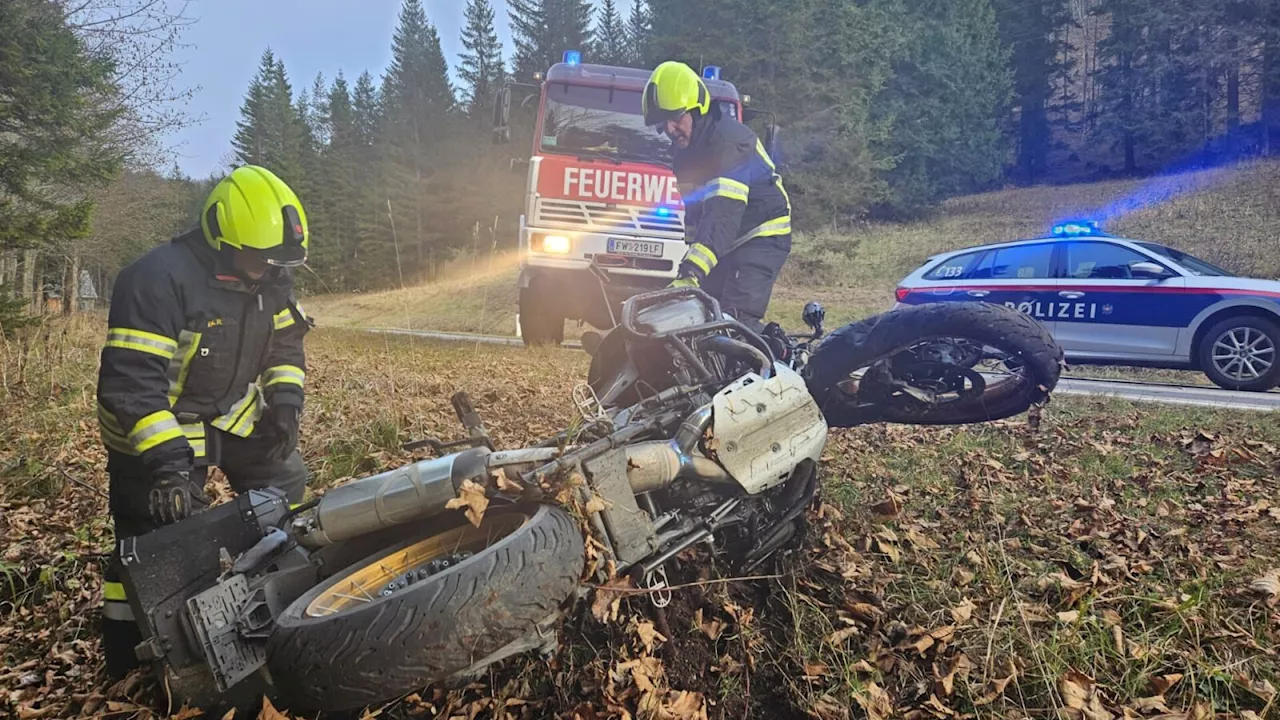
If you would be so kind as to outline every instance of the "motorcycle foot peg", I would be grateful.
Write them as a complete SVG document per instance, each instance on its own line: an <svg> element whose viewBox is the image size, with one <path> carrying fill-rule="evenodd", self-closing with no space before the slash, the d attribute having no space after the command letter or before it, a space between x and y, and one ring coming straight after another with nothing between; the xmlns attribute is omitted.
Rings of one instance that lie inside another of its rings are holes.
<svg viewBox="0 0 1280 720"><path fill-rule="evenodd" d="M651 572L645 579L645 586L650 591L648 595L651 602L656 608L666 608L671 604L673 597L670 587L665 568L661 566Z"/></svg>

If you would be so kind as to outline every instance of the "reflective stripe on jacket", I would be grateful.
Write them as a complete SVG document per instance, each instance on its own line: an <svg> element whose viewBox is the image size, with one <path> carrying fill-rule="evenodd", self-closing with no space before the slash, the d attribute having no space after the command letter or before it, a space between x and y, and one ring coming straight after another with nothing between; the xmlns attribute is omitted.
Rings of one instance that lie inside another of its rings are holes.
<svg viewBox="0 0 1280 720"><path fill-rule="evenodd" d="M753 131L735 119L720 114L717 107L710 115L696 118L690 145L675 154L674 169L686 209L685 219L687 242L707 247L720 260L747 241L757 237L785 235L791 233L791 210L789 198L772 160Z"/></svg>
<svg viewBox="0 0 1280 720"><path fill-rule="evenodd" d="M305 376L304 335L312 326L292 297L292 277L283 269L275 279L250 286L233 276L197 229L147 253L120 273L113 291L106 342L102 350L98 386L98 417L103 444L118 452L146 458L188 445L197 459L204 456L208 425L242 437L248 437L267 406L275 403L302 407Z"/></svg>

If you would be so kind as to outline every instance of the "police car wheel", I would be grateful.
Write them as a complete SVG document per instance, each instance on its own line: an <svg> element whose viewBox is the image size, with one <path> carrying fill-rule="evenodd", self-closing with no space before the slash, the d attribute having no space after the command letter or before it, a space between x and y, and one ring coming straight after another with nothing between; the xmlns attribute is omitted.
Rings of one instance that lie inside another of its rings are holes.
<svg viewBox="0 0 1280 720"><path fill-rule="evenodd" d="M1264 392L1280 384L1280 324L1263 317L1242 315L1225 319L1213 325L1203 334L1198 351L1200 367L1211 381L1224 389L1240 391Z"/></svg>

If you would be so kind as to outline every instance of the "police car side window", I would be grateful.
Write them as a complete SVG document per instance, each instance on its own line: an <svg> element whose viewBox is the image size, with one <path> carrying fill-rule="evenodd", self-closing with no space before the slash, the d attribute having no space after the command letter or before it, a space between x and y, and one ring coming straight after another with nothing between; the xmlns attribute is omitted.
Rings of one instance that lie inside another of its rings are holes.
<svg viewBox="0 0 1280 720"><path fill-rule="evenodd" d="M957 256L944 261L938 265L923 277L927 280L960 280L969 278L972 270L978 259L983 255L985 251L978 251Z"/></svg>
<svg viewBox="0 0 1280 720"><path fill-rule="evenodd" d="M1003 248L990 251L971 277L978 279L1045 279L1050 277L1051 262L1054 248L1052 244L1037 244Z"/></svg>
<svg viewBox="0 0 1280 720"><path fill-rule="evenodd" d="M1066 270L1068 279L1128 280L1132 279L1148 279L1145 275L1135 278L1131 268L1135 263L1152 262L1150 258L1124 247L1108 243L1094 242L1073 242L1068 244Z"/></svg>

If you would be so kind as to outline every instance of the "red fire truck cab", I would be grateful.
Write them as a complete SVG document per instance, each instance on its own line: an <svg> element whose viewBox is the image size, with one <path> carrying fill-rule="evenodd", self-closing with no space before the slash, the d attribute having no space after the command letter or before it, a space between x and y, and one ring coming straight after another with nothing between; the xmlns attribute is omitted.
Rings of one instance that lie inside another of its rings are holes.
<svg viewBox="0 0 1280 720"><path fill-rule="evenodd" d="M560 344L566 319L579 320L601 329L611 328L610 306L616 315L621 302L636 293L665 286L674 278L685 251L683 206L671 167L671 146L667 137L642 123L641 95L650 73L646 70L579 63L571 50L530 88L529 103L537 91L539 103L520 226L519 249L520 258L518 330L526 344ZM715 103L730 117L742 118L744 101L732 84L719 79L718 68L708 67L702 74ZM512 85L500 91L495 109L495 140L508 141ZM592 270L593 264L608 277L603 284Z"/></svg>

